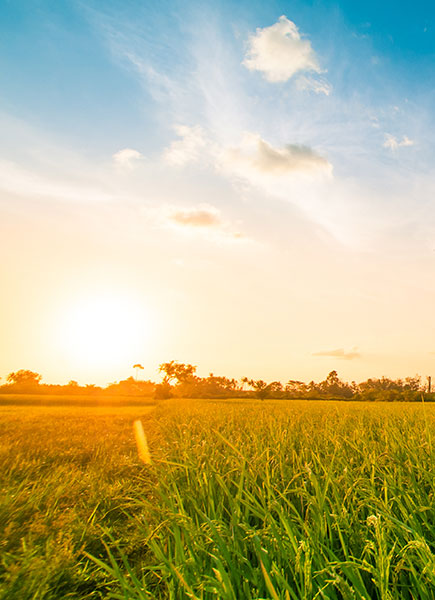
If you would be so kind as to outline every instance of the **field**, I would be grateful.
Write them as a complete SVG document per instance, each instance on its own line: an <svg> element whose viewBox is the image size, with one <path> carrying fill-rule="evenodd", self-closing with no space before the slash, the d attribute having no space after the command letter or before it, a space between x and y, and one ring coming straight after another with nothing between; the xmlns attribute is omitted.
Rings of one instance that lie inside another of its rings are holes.
<svg viewBox="0 0 435 600"><path fill-rule="evenodd" d="M135 406L154 405L155 401L151 398L146 398L139 396L102 395L94 394L95 395L83 394L78 395L70 394L12 394L0 393L0 406L83 406L87 407L92 406L100 406L104 407L111 406Z"/></svg>
<svg viewBox="0 0 435 600"><path fill-rule="evenodd" d="M399 599L435 598L435 552L434 453L435 409L432 405L291 401L172 400L145 407L0 406L0 598L5 600L110 598L138 600L147 598L248 600L269 599ZM135 418L142 418L153 459L152 466L141 465L136 456L132 427Z"/></svg>

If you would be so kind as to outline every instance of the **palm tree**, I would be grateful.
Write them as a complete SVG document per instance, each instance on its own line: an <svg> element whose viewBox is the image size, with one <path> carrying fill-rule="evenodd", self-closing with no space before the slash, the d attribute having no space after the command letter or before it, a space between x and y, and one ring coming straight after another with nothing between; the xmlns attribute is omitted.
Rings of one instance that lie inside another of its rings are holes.
<svg viewBox="0 0 435 600"><path fill-rule="evenodd" d="M136 371L136 381L138 381L138 378L139 370L144 370L144 368L141 364L137 363L138 364L133 365L133 367Z"/></svg>

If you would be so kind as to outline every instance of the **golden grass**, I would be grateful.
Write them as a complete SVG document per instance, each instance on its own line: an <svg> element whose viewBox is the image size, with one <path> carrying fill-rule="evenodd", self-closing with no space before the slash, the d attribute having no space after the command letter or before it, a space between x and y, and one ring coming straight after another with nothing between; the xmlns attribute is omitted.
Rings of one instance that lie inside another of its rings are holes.
<svg viewBox="0 0 435 600"><path fill-rule="evenodd" d="M109 597L132 600L255 600L261 599L320 600L433 600L435 587L435 454L432 444L435 432L435 405L297 401L171 400L152 407L0 407L0 600L98 600ZM140 420L152 450L153 465L144 464L139 456L132 422Z"/></svg>

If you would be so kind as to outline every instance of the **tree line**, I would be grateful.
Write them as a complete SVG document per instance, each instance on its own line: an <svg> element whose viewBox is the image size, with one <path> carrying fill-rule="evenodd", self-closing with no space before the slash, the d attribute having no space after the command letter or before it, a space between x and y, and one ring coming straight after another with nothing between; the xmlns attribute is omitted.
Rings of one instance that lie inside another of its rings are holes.
<svg viewBox="0 0 435 600"><path fill-rule="evenodd" d="M4 385L0 386L0 394L46 394L131 396L161 399L176 398L256 398L260 400L271 399L333 399L369 401L435 401L435 394L429 393L420 376L394 380L386 377L368 379L359 383L348 383L341 380L335 370L330 372L323 381L307 383L290 379L284 384L279 381L267 382L261 379L243 377L239 380L211 373L206 377L197 376L197 366L172 360L160 365L161 381L142 380L132 377L101 387L93 384L79 385L74 379L65 385L41 384L42 376L34 371L22 369L9 374Z"/></svg>

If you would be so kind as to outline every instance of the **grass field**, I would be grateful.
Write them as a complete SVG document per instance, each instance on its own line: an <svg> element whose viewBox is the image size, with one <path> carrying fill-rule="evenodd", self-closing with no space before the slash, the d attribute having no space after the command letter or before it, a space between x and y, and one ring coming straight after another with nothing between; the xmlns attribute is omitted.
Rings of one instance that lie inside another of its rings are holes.
<svg viewBox="0 0 435 600"><path fill-rule="evenodd" d="M434 459L435 409L432 405L291 401L171 401L160 402L156 407L46 407L4 406L0 408L0 599L119 598L137 600L146 598L251 600L258 599L396 599L435 598L435 540ZM132 421L141 417L154 461L153 466L140 465L135 452Z"/></svg>
<svg viewBox="0 0 435 600"><path fill-rule="evenodd" d="M118 395L114 396L106 394L79 394L77 395L71 394L8 394L2 393L0 396L0 406L82 406L86 407L95 406L135 406L154 405L156 401L152 398L148 398L141 396L126 396Z"/></svg>

